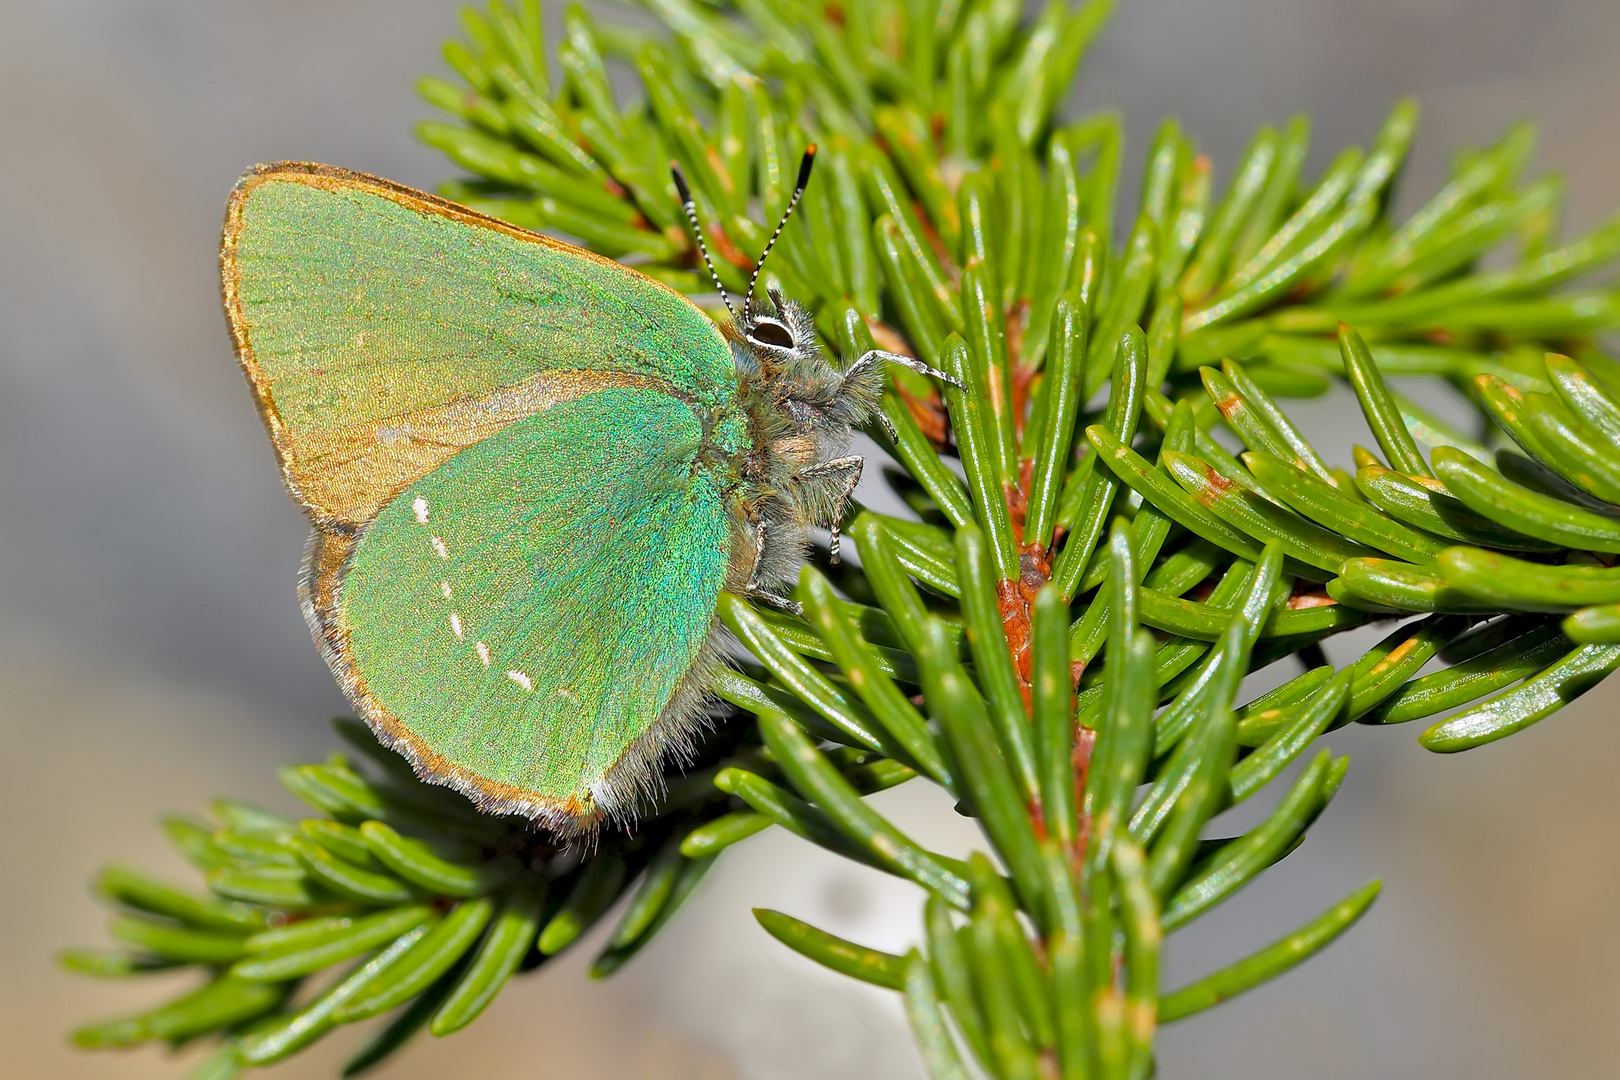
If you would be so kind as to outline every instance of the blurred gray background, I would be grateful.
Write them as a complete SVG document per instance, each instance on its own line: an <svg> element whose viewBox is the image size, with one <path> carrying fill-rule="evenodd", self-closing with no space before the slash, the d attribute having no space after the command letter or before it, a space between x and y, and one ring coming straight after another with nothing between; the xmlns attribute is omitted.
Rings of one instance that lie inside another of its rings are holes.
<svg viewBox="0 0 1620 1080"><path fill-rule="evenodd" d="M60 945L101 943L103 917L83 883L109 855L184 873L159 842L153 819L229 791L292 808L272 777L275 764L328 750L327 716L343 708L295 609L293 582L306 525L284 493L227 341L218 307L215 246L225 195L246 165L283 158L325 160L429 188L451 170L408 136L424 109L410 89L456 26L448 0L5 0L0 5L0 741L0 1056L6 1075L33 1078L179 1077L190 1066L153 1050L88 1056L65 1048L69 1026L151 1000L154 984L99 983L55 972L48 959ZM1275 984L1165 1032L1161 1077L1604 1077L1620 1075L1620 929L1610 914L1620 884L1613 683L1522 736L1457 758L1435 758L1414 745L1415 729L1343 731L1329 741L1354 759L1345 788L1302 850L1170 948L1168 983L1176 984L1266 942L1375 875L1387 884L1370 916L1322 958ZM1365 142L1396 95L1419 94L1425 118L1405 187L1405 206L1434 189L1453 151L1527 115L1542 123L1536 165L1568 176L1568 227L1585 228L1620 205L1620 7L1611 0L1251 0L1226 3L1127 1L1087 61L1072 107L1120 107L1129 120L1132 170L1159 116L1176 113L1225 173L1257 124L1307 110L1315 118L1314 168L1345 142ZM425 1039L380 1074L389 1077L776 1078L921 1075L894 1002L815 968L771 943L746 914L751 905L779 907L875 945L900 948L915 935L919 897L907 887L815 854L792 838L768 833L728 856L674 929L610 984L583 978L584 950L509 988L476 1026L448 1040ZM902 788L882 798L925 842L965 851L974 834L926 791ZM1300 405L1306 430L1341 461L1360 428L1349 398ZM332 1077L355 1035L342 1032L273 1075Z"/></svg>

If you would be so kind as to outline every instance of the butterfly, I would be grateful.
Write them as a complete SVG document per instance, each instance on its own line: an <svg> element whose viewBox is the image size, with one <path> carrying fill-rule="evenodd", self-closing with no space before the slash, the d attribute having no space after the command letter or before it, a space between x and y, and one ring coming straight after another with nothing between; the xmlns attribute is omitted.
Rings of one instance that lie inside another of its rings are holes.
<svg viewBox="0 0 1620 1080"><path fill-rule="evenodd" d="M815 147L806 151L793 194L738 307L714 277L730 318L717 323L682 294L626 266L439 198L360 173L303 162L257 166L242 177L229 200L221 246L222 295L229 328L288 488L315 524L301 575L300 602L316 643L348 698L383 743L404 755L424 780L460 790L485 812L523 815L566 836L588 833L606 819L630 819L658 789L662 758L689 748L701 728L725 645L714 610L722 589L793 611L779 591L805 558L808 525L838 527L861 474L862 458L844 453L853 430L875 416L888 362L954 382L916 359L876 349L839 371L821 350L808 312L772 288L756 303L759 269L808 183ZM706 265L714 273L689 187L672 163L673 178Z"/></svg>

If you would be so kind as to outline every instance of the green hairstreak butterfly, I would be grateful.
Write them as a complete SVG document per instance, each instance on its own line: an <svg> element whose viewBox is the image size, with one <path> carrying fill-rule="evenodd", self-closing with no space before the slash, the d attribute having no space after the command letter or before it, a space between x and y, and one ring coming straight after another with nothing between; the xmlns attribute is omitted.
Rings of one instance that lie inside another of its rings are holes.
<svg viewBox="0 0 1620 1080"><path fill-rule="evenodd" d="M314 164L280 163L251 169L231 195L220 249L224 304L233 339L290 490L315 522L299 594L316 643L351 701L383 742L406 756L424 779L460 790L487 812L521 814L567 834L587 831L606 816L629 817L657 783L660 757L688 745L700 726L722 650L714 608L721 589L792 607L774 592L797 571L811 524L837 526L860 474L861 458L843 455L852 430L874 415L887 361L944 377L909 357L873 351L838 371L819 349L808 313L772 290L756 304L753 284L726 324L716 324L687 298L633 269L435 197L359 173ZM702 249L693 202L677 169L676 183ZM789 211L809 178L810 148Z"/></svg>

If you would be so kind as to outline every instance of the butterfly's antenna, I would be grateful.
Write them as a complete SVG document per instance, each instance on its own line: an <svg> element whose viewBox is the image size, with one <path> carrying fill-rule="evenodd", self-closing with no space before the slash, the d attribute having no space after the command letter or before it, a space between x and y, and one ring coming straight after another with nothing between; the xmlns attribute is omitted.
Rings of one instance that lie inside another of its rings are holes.
<svg viewBox="0 0 1620 1080"><path fill-rule="evenodd" d="M801 161L795 187L780 220L762 252L751 276L748 289L743 302L743 311L747 313L759 277L768 255L782 233L791 215L806 189L817 150L816 144L810 144L806 149Z"/></svg>
<svg viewBox="0 0 1620 1080"><path fill-rule="evenodd" d="M697 214L695 202L686 179L678 164L673 159L670 163L671 174L682 202L682 207L691 225L695 240L704 262L724 303L735 321L737 314L715 268L704 240L702 230Z"/></svg>

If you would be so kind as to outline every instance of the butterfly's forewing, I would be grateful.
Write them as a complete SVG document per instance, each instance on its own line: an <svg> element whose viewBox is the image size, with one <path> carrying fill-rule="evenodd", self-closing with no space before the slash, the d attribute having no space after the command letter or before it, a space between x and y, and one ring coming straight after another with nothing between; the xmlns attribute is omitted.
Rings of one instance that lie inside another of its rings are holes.
<svg viewBox="0 0 1620 1080"><path fill-rule="evenodd" d="M240 357L251 380L290 488L320 523L341 528L365 522L398 490L466 447L524 416L607 384L663 387L703 410L725 408L735 398L735 370L729 349L713 323L683 296L622 265L387 181L326 166L284 163L256 168L241 180L229 203L221 255L225 307Z"/></svg>
<svg viewBox="0 0 1620 1080"><path fill-rule="evenodd" d="M682 719L669 712L699 659L727 567L729 527L718 483L696 460L703 429L689 405L656 390L611 389L563 402L462 451L394 497L355 540L334 535L313 558L307 594L335 669L376 729L434 779L454 784L492 810L515 810L566 827L626 801L641 772Z"/></svg>

